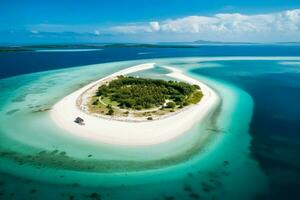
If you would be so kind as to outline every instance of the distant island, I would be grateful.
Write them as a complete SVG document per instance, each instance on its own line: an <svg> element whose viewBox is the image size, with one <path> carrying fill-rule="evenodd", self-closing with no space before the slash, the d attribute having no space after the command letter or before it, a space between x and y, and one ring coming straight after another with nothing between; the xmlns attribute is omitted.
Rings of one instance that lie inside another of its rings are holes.
<svg viewBox="0 0 300 200"><path fill-rule="evenodd" d="M99 87L94 96L90 100L89 105L89 112L94 113L108 115L114 115L120 117L125 117L129 116L134 117L147 117L147 120L151 120L155 117L164 115L171 112L174 112L186 106L198 103L201 99L203 95L198 84L192 85L185 82L167 80L150 79L128 76L122 76L122 75L108 82L106 82Z"/></svg>
<svg viewBox="0 0 300 200"><path fill-rule="evenodd" d="M94 49L117 48L194 48L196 47L191 45L185 44L156 44L134 43L110 43L106 44L97 43L93 44L39 44L35 45L13 46L0 46L0 52L14 52L33 51L48 50L63 49L67 50L82 49Z"/></svg>
<svg viewBox="0 0 300 200"><path fill-rule="evenodd" d="M262 43L252 42L232 42L216 41L201 40L197 40L197 41L192 42L199 45L258 45Z"/></svg>
<svg viewBox="0 0 300 200"><path fill-rule="evenodd" d="M202 46L211 46L218 45L216 46L237 45L300 45L300 42L280 42L266 43L244 42L231 42L215 41L199 40L188 42L163 42L148 44L150 43L99 43L65 44L44 44L28 45L12 46L6 45L0 46L0 52L16 52L33 51L60 50L97 50L102 49L123 48L146 48L144 49L151 48L189 48L199 48Z"/></svg>

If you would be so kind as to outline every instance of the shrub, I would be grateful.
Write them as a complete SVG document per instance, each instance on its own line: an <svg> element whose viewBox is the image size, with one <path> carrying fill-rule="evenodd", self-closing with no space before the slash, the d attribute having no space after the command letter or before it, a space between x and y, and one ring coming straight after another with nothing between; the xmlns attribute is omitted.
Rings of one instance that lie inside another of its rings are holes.
<svg viewBox="0 0 300 200"><path fill-rule="evenodd" d="M143 107L139 105L134 107L136 108L134 109L138 110L142 110L143 108Z"/></svg>
<svg viewBox="0 0 300 200"><path fill-rule="evenodd" d="M166 105L167 108L175 108L176 104L173 102L168 102Z"/></svg>
<svg viewBox="0 0 300 200"><path fill-rule="evenodd" d="M107 115L113 115L114 114L114 110L113 109L109 109L107 113Z"/></svg>
<svg viewBox="0 0 300 200"><path fill-rule="evenodd" d="M194 84L193 87L199 90L200 88L200 86L196 84Z"/></svg>
<svg viewBox="0 0 300 200"><path fill-rule="evenodd" d="M98 98L97 100L93 101L92 105L97 105L99 102Z"/></svg>
<svg viewBox="0 0 300 200"><path fill-rule="evenodd" d="M184 101L183 104L183 106L188 106L190 104L186 101Z"/></svg>

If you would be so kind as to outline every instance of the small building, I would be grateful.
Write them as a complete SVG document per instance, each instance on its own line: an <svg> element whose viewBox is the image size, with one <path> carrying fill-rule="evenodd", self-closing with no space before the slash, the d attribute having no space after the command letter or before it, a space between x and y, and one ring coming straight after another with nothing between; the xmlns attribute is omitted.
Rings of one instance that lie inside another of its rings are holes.
<svg viewBox="0 0 300 200"><path fill-rule="evenodd" d="M84 125L84 120L82 118L78 117L73 121L76 123L80 125Z"/></svg>

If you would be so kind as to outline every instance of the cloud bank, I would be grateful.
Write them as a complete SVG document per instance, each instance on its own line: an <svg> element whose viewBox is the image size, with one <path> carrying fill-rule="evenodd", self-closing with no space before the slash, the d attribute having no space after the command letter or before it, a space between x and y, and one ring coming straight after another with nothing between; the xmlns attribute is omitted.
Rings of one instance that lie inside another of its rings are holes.
<svg viewBox="0 0 300 200"><path fill-rule="evenodd" d="M273 13L248 15L239 13L219 13L212 16L201 16L201 15L181 17L181 18L158 21L141 22L104 27L98 26L97 25L81 27L69 25L51 25L45 25L32 27L35 32L76 32L80 34L86 33L91 34L96 36L109 35L117 37L121 35L125 38L131 38L148 39L165 41L167 40L180 41L190 41L199 39L229 41L300 41L300 9L296 9Z"/></svg>

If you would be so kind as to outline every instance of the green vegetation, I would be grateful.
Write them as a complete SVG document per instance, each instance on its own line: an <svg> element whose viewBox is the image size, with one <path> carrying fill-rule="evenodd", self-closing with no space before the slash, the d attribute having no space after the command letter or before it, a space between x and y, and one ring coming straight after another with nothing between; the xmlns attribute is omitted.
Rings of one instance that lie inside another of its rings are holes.
<svg viewBox="0 0 300 200"><path fill-rule="evenodd" d="M161 107L162 108L168 108L173 110L175 107L181 108L190 104L195 104L200 101L202 97L202 93L198 85L191 85L185 82L171 81L160 80L141 78L134 77L130 77L119 76L117 79L113 80L109 83L99 87L93 100L92 105L102 104L106 105L108 115L114 115L114 108L117 107L120 109L128 109L139 110L155 108Z"/></svg>
<svg viewBox="0 0 300 200"><path fill-rule="evenodd" d="M198 91L195 92L189 96L189 97L186 102L189 104L195 104L199 102L203 96L202 92Z"/></svg>
<svg viewBox="0 0 300 200"><path fill-rule="evenodd" d="M147 120L153 120L153 118L151 117L147 117Z"/></svg>
<svg viewBox="0 0 300 200"><path fill-rule="evenodd" d="M109 109L107 114L109 115L113 115L114 114L114 110L111 108Z"/></svg>
<svg viewBox="0 0 300 200"><path fill-rule="evenodd" d="M176 106L177 105L173 102L169 102L166 104L166 108L175 108Z"/></svg>

